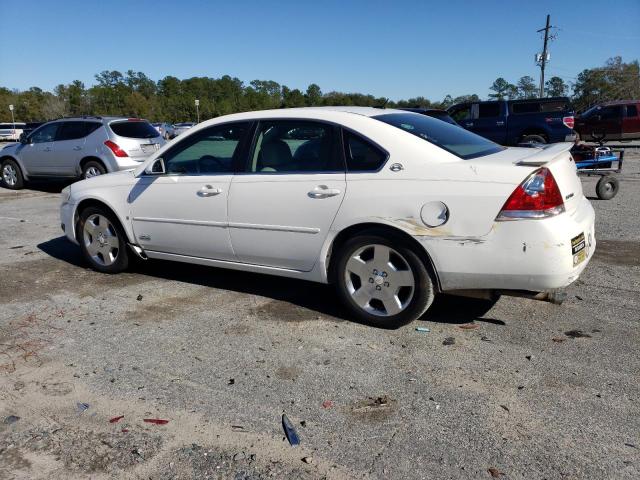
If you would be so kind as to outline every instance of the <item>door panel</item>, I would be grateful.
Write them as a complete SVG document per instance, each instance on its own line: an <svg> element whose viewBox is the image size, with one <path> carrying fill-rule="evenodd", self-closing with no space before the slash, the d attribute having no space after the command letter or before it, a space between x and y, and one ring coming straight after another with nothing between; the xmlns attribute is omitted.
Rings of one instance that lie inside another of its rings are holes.
<svg viewBox="0 0 640 480"><path fill-rule="evenodd" d="M227 198L232 175L198 176L168 175L164 176L142 176L131 191L128 199L131 207L132 223L137 242L142 248L155 251L222 260L234 260L226 224L227 220Z"/></svg>
<svg viewBox="0 0 640 480"><path fill-rule="evenodd" d="M503 102L487 102L473 105L474 117L472 121L472 126L467 128L475 133L499 144L505 144L507 131L506 118L503 112Z"/></svg>
<svg viewBox="0 0 640 480"><path fill-rule="evenodd" d="M345 194L346 185L343 156L339 148L337 128L332 125L304 120L268 120L260 122L256 130L255 146L248 159L244 174L234 176L229 197L229 229L232 245L238 259L243 262L304 271L312 270Z"/></svg>
<svg viewBox="0 0 640 480"><path fill-rule="evenodd" d="M73 176L79 173L79 164L83 154L83 149L86 141L87 127L87 122L77 121L67 121L59 128L56 137L53 147L52 166L57 175L69 176Z"/></svg>
<svg viewBox="0 0 640 480"><path fill-rule="evenodd" d="M36 175L51 174L53 170L52 164L53 160L53 145L59 123L53 123L44 125L33 132L29 138L31 143L23 145L20 151L20 157L27 171L27 174Z"/></svg>
<svg viewBox="0 0 640 480"><path fill-rule="evenodd" d="M622 137L625 139L635 139L640 138L640 104L628 104L625 108L625 117L623 118L622 133Z"/></svg>

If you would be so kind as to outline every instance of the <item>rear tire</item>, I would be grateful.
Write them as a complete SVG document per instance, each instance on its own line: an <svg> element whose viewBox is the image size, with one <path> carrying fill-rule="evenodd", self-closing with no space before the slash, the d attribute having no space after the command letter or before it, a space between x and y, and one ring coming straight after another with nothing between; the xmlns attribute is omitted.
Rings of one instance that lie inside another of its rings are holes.
<svg viewBox="0 0 640 480"><path fill-rule="evenodd" d="M85 163L82 168L82 178L85 179L91 178L97 176L106 174L106 169L102 163L98 161L92 160Z"/></svg>
<svg viewBox="0 0 640 480"><path fill-rule="evenodd" d="M541 135L535 134L530 134L532 135L527 135L523 136L521 143L533 143L546 144L547 142L546 138Z"/></svg>
<svg viewBox="0 0 640 480"><path fill-rule="evenodd" d="M599 180L596 187L596 193L598 197L603 200L608 200L613 198L617 195L619 188L619 182L617 178L611 175L606 175Z"/></svg>
<svg viewBox="0 0 640 480"><path fill-rule="evenodd" d="M19 165L12 159L7 158L0 165L1 184L6 188L16 190L22 189L24 185L24 179Z"/></svg>
<svg viewBox="0 0 640 480"><path fill-rule="evenodd" d="M434 285L426 267L413 248L400 239L390 238L372 233L355 237L347 241L336 253L334 280L338 295L347 309L357 320L375 327L393 329L409 323L418 318L429 308L434 298Z"/></svg>
<svg viewBox="0 0 640 480"><path fill-rule="evenodd" d="M103 273L115 274L126 270L129 264L129 255L126 235L115 215L104 207L94 206L85 208L81 213L76 230L76 237L80 245L84 257L93 269Z"/></svg>

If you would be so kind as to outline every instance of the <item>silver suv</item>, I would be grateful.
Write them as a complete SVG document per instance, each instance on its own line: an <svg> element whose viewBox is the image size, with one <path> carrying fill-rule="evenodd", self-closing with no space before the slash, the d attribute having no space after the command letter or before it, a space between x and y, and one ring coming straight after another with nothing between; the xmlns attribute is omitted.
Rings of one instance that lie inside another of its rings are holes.
<svg viewBox="0 0 640 480"><path fill-rule="evenodd" d="M21 189L25 181L47 177L76 177L87 178L111 172L135 168L150 155L160 148L165 142L157 130L145 120L134 118L106 117L82 117L61 119L46 123L26 136L22 136L19 143L11 144L0 150L0 173L3 186L12 189Z"/></svg>

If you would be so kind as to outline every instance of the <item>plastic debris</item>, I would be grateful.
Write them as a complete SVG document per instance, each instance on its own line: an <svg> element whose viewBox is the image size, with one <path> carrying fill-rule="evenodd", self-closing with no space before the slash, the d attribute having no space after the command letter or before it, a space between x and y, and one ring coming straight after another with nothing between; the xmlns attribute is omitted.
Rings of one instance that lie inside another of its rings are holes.
<svg viewBox="0 0 640 480"><path fill-rule="evenodd" d="M76 408L79 413L83 413L88 409L90 408L90 405L87 403L77 402L76 407Z"/></svg>
<svg viewBox="0 0 640 480"><path fill-rule="evenodd" d="M507 412L510 412L509 408L505 405L500 405L501 408Z"/></svg>
<svg viewBox="0 0 640 480"><path fill-rule="evenodd" d="M228 382L228 385L233 385L235 384L235 380L234 378L230 378Z"/></svg>
<svg viewBox="0 0 640 480"><path fill-rule="evenodd" d="M426 327L417 327L414 329L418 332L425 333L429 333L430 331L430 329Z"/></svg>
<svg viewBox="0 0 640 480"><path fill-rule="evenodd" d="M3 423L7 425L12 424L18 421L21 417L13 415L8 415L3 421Z"/></svg>
<svg viewBox="0 0 640 480"><path fill-rule="evenodd" d="M169 421L169 420L153 418L146 418L148 419L143 419L143 422L148 423L150 423L158 425L164 425L170 422Z"/></svg>
<svg viewBox="0 0 640 480"><path fill-rule="evenodd" d="M244 426L240 425L231 425L232 431L241 432L245 432L245 430Z"/></svg>
<svg viewBox="0 0 640 480"><path fill-rule="evenodd" d="M287 414L282 414L282 424L286 437L289 442L291 446L295 446L299 445L300 441L297 433L295 429L290 421L286 415Z"/></svg>
<svg viewBox="0 0 640 480"><path fill-rule="evenodd" d="M442 345L448 346L456 344L455 343L455 338L453 337L446 337L444 341L443 340Z"/></svg>
<svg viewBox="0 0 640 480"><path fill-rule="evenodd" d="M141 301L143 299L143 295L139 294L136 299L137 301Z"/></svg>
<svg viewBox="0 0 640 480"><path fill-rule="evenodd" d="M124 418L124 415L120 415L122 416L117 416L110 419L109 422L110 423L116 423L120 421L120 420Z"/></svg>
<svg viewBox="0 0 640 480"><path fill-rule="evenodd" d="M530 361L531 361L531 360L533 356L531 355L526 355L525 358Z"/></svg>
<svg viewBox="0 0 640 480"><path fill-rule="evenodd" d="M459 328L464 330L468 330L475 329L479 328L479 324L472 323L469 323L465 324L459 325Z"/></svg>
<svg viewBox="0 0 640 480"><path fill-rule="evenodd" d="M312 464L313 462L313 457L307 456L308 457L304 457L300 460L303 460L301 461L307 464Z"/></svg>
<svg viewBox="0 0 640 480"><path fill-rule="evenodd" d="M330 400L326 400L322 402L322 407L326 409L331 408L333 406L333 402Z"/></svg>

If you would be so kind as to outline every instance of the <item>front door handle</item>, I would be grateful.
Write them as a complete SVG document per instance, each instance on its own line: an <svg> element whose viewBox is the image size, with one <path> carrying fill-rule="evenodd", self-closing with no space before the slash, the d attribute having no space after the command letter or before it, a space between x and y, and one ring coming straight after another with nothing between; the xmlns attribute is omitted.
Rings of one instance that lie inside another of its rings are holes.
<svg viewBox="0 0 640 480"><path fill-rule="evenodd" d="M51 147L46 147L42 150L47 152L51 151Z"/></svg>
<svg viewBox="0 0 640 480"><path fill-rule="evenodd" d="M218 195L222 193L222 189L218 188L215 188L210 185L205 185L198 191L198 195L202 197L206 197Z"/></svg>
<svg viewBox="0 0 640 480"><path fill-rule="evenodd" d="M329 188L325 185L318 185L312 190L308 194L309 198L319 199L331 197L341 194L341 190Z"/></svg>
<svg viewBox="0 0 640 480"><path fill-rule="evenodd" d="M498 126L502 126L504 125L504 121L497 121L496 124Z"/></svg>
<svg viewBox="0 0 640 480"><path fill-rule="evenodd" d="M80 146L76 146L72 149L76 151L82 150L82 147Z"/></svg>
<svg viewBox="0 0 640 480"><path fill-rule="evenodd" d="M468 122L464 124L466 125L464 126L469 127L473 127L473 123L472 122Z"/></svg>

